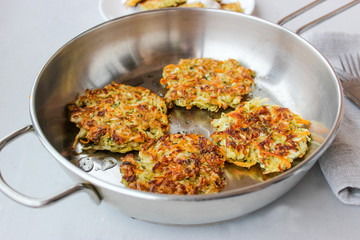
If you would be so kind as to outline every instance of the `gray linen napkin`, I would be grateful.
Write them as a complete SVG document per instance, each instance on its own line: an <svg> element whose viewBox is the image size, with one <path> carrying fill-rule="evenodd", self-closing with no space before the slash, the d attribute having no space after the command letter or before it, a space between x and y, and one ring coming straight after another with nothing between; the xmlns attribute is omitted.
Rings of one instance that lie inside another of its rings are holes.
<svg viewBox="0 0 360 240"><path fill-rule="evenodd" d="M334 141L327 151L323 155L319 160L320 167L324 175L332 190L341 202L348 204L360 205L360 109L345 97L344 106L344 116L337 135ZM331 32L326 32L322 33L316 33L303 36L324 55L334 67L342 68L338 57L347 53L360 54L360 35Z"/></svg>

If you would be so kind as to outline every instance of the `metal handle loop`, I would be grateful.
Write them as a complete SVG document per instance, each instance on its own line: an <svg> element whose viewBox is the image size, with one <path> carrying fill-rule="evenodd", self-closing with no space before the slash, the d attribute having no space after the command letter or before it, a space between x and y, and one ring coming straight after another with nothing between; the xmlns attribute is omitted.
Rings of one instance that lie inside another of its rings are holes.
<svg viewBox="0 0 360 240"><path fill-rule="evenodd" d="M25 195L17 191L7 184L2 175L0 170L0 190L7 196L11 199L21 204L29 207L38 208L42 207L47 206L56 202L77 192L82 191L86 191L97 204L99 204L101 200L101 196L100 195L94 186L88 183L79 183L64 190L52 196L43 198L33 198ZM16 131L4 138L0 142L0 152L8 144L14 140L18 137L24 134L35 131L34 130L32 125L29 125Z"/></svg>
<svg viewBox="0 0 360 240"><path fill-rule="evenodd" d="M278 22L277 24L281 26L295 18L305 12L316 6L321 3L325 1L326 0L318 0L314 1L300 9L288 15L279 21Z"/></svg>
<svg viewBox="0 0 360 240"><path fill-rule="evenodd" d="M304 32L331 18L354 6L359 3L360 3L360 0L355 0L351 2L350 2L339 8L314 20L306 24L298 29L295 33L299 35ZM282 26L283 25L293 19L312 8L325 1L326 0L317 0L312 2L304 7L290 14L279 21L278 24Z"/></svg>

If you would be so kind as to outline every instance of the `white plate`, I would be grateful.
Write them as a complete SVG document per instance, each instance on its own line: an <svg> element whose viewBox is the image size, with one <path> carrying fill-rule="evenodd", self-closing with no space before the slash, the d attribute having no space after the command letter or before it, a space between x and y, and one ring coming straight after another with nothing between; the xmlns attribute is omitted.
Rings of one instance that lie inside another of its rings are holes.
<svg viewBox="0 0 360 240"><path fill-rule="evenodd" d="M140 7L130 7L126 8L124 4L123 0L100 0L99 6L101 15L105 20L109 20L114 18L133 13L141 11ZM245 14L252 14L254 10L255 6L255 0L239 0L243 9ZM230 2L229 0L225 0L224 2Z"/></svg>

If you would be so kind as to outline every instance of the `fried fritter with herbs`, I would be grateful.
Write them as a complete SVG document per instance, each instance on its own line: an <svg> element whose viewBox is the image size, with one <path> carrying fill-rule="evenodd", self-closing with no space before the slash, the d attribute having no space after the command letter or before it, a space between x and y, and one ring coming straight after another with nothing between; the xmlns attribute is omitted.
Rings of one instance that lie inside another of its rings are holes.
<svg viewBox="0 0 360 240"><path fill-rule="evenodd" d="M221 117L212 121L212 125L217 130L209 137L224 150L229 161L239 166L248 168L256 164L259 164L264 174L280 172L290 168L294 159L302 157L306 152L308 148L308 142L310 142L310 133L307 128L310 124L309 120L304 120L298 115L285 108L275 105L267 105L262 103L267 100L257 98L242 103L233 111L226 114L224 112Z"/></svg>
<svg viewBox="0 0 360 240"><path fill-rule="evenodd" d="M80 130L75 139L73 147L80 141L84 145L83 149L106 150L123 153L135 150L139 150L141 146L153 139L157 139L165 134L169 132L168 119L166 115L167 111L166 105L163 99L153 92L142 87L134 87L127 85L113 82L102 89L91 90L87 89L85 93L76 100L68 105L70 116L70 121L74 123Z"/></svg>
<svg viewBox="0 0 360 240"><path fill-rule="evenodd" d="M182 135L184 134L172 134L163 136L159 140L155 140L139 151L139 159L137 161L131 153L123 158L120 168L122 175L122 183L129 188L151 192L167 194L206 194L219 192L225 187L225 178L222 170L226 159L220 148L214 144L208 139L200 135L192 134Z"/></svg>
<svg viewBox="0 0 360 240"><path fill-rule="evenodd" d="M177 65L172 64L168 65L163 69L163 77L159 82L168 89L164 99L170 108L174 104L189 109L195 106L212 111L216 111L230 107L234 108L239 105L243 96L251 92L255 75L253 71L244 67L236 59L230 59L223 61L215 60L211 58L197 58L193 59L181 59Z"/></svg>

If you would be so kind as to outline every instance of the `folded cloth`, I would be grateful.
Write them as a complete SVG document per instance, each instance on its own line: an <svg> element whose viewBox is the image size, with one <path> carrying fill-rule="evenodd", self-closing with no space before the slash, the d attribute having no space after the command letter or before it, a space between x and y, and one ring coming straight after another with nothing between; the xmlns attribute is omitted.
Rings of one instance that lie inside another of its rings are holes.
<svg viewBox="0 0 360 240"><path fill-rule="evenodd" d="M333 192L338 198L342 202L347 204L360 205L360 117L360 110L355 104L345 97L344 104L344 116L337 135L334 141L326 152L320 157L319 162L322 171ZM303 36L324 55L334 67L342 68L339 57L349 53L354 54L360 54L360 35L356 35L343 33L337 33L325 32L308 35Z"/></svg>

